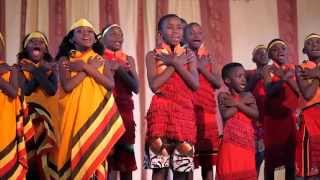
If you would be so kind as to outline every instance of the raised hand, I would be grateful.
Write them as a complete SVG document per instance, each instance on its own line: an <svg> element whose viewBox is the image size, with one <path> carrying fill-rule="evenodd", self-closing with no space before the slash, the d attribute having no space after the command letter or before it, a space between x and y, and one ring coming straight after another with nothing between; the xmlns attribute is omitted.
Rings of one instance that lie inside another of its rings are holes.
<svg viewBox="0 0 320 180"><path fill-rule="evenodd" d="M265 65L259 73L258 71L259 76L263 78L267 77L270 73L271 71L272 73L272 66L268 65L266 65L266 67Z"/></svg>
<svg viewBox="0 0 320 180"><path fill-rule="evenodd" d="M292 76L293 78L295 74L295 70L291 69L290 69L284 73L283 80L288 80L292 78Z"/></svg>
<svg viewBox="0 0 320 180"><path fill-rule="evenodd" d="M222 104L223 105L227 107L236 107L238 105L238 101L233 98L230 94L226 93L220 93L219 97L220 101Z"/></svg>
<svg viewBox="0 0 320 180"><path fill-rule="evenodd" d="M90 57L88 61L88 64L92 65L94 68L98 68L104 64L104 59L100 56L96 55L98 56L92 57Z"/></svg>
<svg viewBox="0 0 320 180"><path fill-rule="evenodd" d="M68 61L64 61L63 64L63 65L66 69L66 70L70 71L79 72L85 71L84 70L85 63L81 60L76 60L72 62Z"/></svg>
<svg viewBox="0 0 320 180"><path fill-rule="evenodd" d="M274 67L269 68L271 69L271 72L277 76L279 76L281 79L284 75L284 71L280 68Z"/></svg>
<svg viewBox="0 0 320 180"><path fill-rule="evenodd" d="M199 69L203 69L208 65L206 64L211 64L212 60L211 62L211 58L208 54L208 56L204 56L200 57L198 61L197 62L197 68Z"/></svg>
<svg viewBox="0 0 320 180"><path fill-rule="evenodd" d="M33 64L29 63L24 63L20 65L21 69L21 70L30 72L34 71L35 67L36 68Z"/></svg>
<svg viewBox="0 0 320 180"><path fill-rule="evenodd" d="M40 62L41 64L39 65L47 70L56 71L58 67L57 63L53 62L40 61L42 62Z"/></svg>
<svg viewBox="0 0 320 180"><path fill-rule="evenodd" d="M119 69L120 65L117 61L107 61L108 65L110 68L110 70L115 71L117 71Z"/></svg>
<svg viewBox="0 0 320 180"><path fill-rule="evenodd" d="M255 99L254 96L253 96L249 93L243 93L243 96L241 96L241 100L244 104L249 105L255 103Z"/></svg>
<svg viewBox="0 0 320 180"><path fill-rule="evenodd" d="M171 55L162 53L156 53L155 55L155 59L162 61L166 66L171 66L173 62L174 56L175 55Z"/></svg>
<svg viewBox="0 0 320 180"><path fill-rule="evenodd" d="M300 70L300 76L305 79L315 79L320 77L320 68L318 67L312 69L308 68L305 68Z"/></svg>

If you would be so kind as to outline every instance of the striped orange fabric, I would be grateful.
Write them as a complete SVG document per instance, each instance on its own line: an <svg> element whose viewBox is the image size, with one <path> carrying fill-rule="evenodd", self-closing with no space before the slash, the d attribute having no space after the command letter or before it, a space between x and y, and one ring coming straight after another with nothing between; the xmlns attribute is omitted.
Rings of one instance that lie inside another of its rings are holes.
<svg viewBox="0 0 320 180"><path fill-rule="evenodd" d="M72 92L64 94L59 101L59 104L61 108L62 115L59 127L59 133L61 137L56 158L56 164L58 171L59 177L63 179L88 179L93 176L102 179L106 179L106 167L105 162L107 157L113 146L123 134L125 130L124 125L120 116L118 110L111 92L107 91L104 87L97 83L95 81L92 77L87 76ZM81 54L76 60L82 59L87 64L88 59L97 55L93 50L91 50ZM103 71L103 66L98 69L101 74ZM72 72L72 76L77 73ZM70 60L73 61L72 57Z"/></svg>
<svg viewBox="0 0 320 180"><path fill-rule="evenodd" d="M25 147L25 143L23 135L24 134L23 123L23 119L22 106L21 102L18 97L12 99L0 91L0 102L1 106L0 111L0 135L1 139L0 144L0 177L4 179L24 179L27 171L27 155ZM9 81L10 76L10 72L5 73L0 76L6 81Z"/></svg>
<svg viewBox="0 0 320 180"><path fill-rule="evenodd" d="M24 98L27 108L27 118L25 123L32 125L26 125L27 133L26 146L27 144L28 160L31 161L35 161L39 162L36 168L38 172L44 178L49 179L48 173L49 169L48 160L48 154L52 152L56 146L55 124L57 124L59 115L58 106L58 96L49 96L42 88L38 87L30 96L25 96ZM37 67L41 64L36 64L26 58L20 61L21 64L26 64L30 63ZM32 76L31 72L23 71L23 74L27 80L31 80ZM49 75L53 72L48 70L47 75ZM29 132L33 132L33 134L29 136Z"/></svg>

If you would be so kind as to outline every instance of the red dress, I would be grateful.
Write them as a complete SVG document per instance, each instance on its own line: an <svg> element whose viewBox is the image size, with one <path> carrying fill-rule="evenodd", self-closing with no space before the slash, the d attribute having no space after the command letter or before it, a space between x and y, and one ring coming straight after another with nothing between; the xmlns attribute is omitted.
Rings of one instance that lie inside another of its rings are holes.
<svg viewBox="0 0 320 180"><path fill-rule="evenodd" d="M298 96L287 83L283 84L283 85L281 90L274 95L270 97L266 98L264 112L263 126L264 128L264 141L266 149L265 152L265 168L268 170L272 170L272 169L282 165L287 165L292 166L294 163L294 155L296 132L296 111L298 104ZM271 75L272 79L272 83L275 83L281 79L272 73ZM286 65L284 69L294 68L294 65Z"/></svg>
<svg viewBox="0 0 320 180"><path fill-rule="evenodd" d="M216 113L216 105L215 90L210 83L203 74L199 73L199 82L200 86L194 95L195 101L195 110L197 121L197 141L195 149L196 149L195 160L195 166L210 167L216 164L219 142L219 136L217 120ZM201 46L197 53L199 58L204 55L209 55L205 48ZM210 73L212 71L210 63L206 67Z"/></svg>
<svg viewBox="0 0 320 180"><path fill-rule="evenodd" d="M112 169L126 172L127 171L132 171L137 169L137 167L133 149L133 144L135 144L135 126L136 126L133 115L134 103L132 97L132 92L131 90L116 72L114 77L115 85L113 90L113 94L120 114L123 120L124 124L126 130L124 134L120 139L115 146L115 150L113 154L109 159L109 163ZM116 51L116 52L106 49L104 50L104 56L107 60L116 61L121 64L126 68L130 68L128 66L127 54L121 51Z"/></svg>
<svg viewBox="0 0 320 180"><path fill-rule="evenodd" d="M255 151L254 130L252 124L252 120L243 113L238 111L237 113L225 122L223 133L224 131L224 135L222 141L219 151L218 159L217 164L217 175L219 180L257 180L255 158Z"/></svg>
<svg viewBox="0 0 320 180"><path fill-rule="evenodd" d="M320 176L320 119L319 121L320 113L320 90L319 86L314 96L308 101L302 100L301 108L301 112L299 116L299 129L297 137L296 155L295 160L296 158L296 175L304 177L309 176ZM301 66L303 68L308 68L312 69L317 66L314 62L309 60L304 62Z"/></svg>
<svg viewBox="0 0 320 180"><path fill-rule="evenodd" d="M186 141L194 145L196 134L196 124L194 110L193 92L192 91L177 72L174 72L171 76L159 89L153 96L151 102L147 115L147 137L150 139L159 137L182 142ZM161 49L156 49L157 52L172 53L169 47L163 44ZM160 73L167 67L161 63L161 61L157 61L157 72ZM175 49L175 53L182 53L186 50L178 45Z"/></svg>

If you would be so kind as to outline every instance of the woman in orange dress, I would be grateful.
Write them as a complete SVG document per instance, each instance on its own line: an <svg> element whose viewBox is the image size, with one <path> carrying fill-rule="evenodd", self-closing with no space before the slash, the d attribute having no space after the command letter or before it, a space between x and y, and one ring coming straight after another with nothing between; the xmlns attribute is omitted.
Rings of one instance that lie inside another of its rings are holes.
<svg viewBox="0 0 320 180"><path fill-rule="evenodd" d="M14 179L21 180L25 179L28 167L27 160L27 154L25 146L24 127L23 121L24 119L24 115L22 109L22 104L19 97L18 76L18 70L17 66L10 66L6 63L4 59L5 49L5 43L3 37L0 32L0 102L1 106L0 111L0 135L1 139L0 144L0 175L1 179Z"/></svg>
<svg viewBox="0 0 320 180"><path fill-rule="evenodd" d="M125 130L111 91L114 86L113 76L107 63L101 55L103 54L103 46L98 40L93 27L86 19L80 19L73 24L69 32L65 37L60 46L57 58L59 62L60 79L62 88L59 100L59 109L61 114L60 121L58 128L59 137L60 137L57 150L55 154L55 163L58 174L53 178L70 179L106 179L107 175L107 166L106 161L109 153L113 146L119 139Z"/></svg>

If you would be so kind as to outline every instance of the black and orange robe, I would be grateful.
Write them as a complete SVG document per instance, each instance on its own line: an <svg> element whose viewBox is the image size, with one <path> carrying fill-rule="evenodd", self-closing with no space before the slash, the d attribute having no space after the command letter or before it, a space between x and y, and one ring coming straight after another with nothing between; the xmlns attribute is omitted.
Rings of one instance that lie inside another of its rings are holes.
<svg viewBox="0 0 320 180"><path fill-rule="evenodd" d="M27 161L27 156L25 144L25 139L24 135L27 130L24 126L23 122L24 118L22 103L19 97L13 98L9 97L0 90L0 102L1 106L0 111L0 138L1 136L0 145L0 177L4 179L10 179L14 180L25 179L28 166ZM10 77L10 72L6 72L8 73L1 74L0 77L6 81L9 81ZM33 131L29 131L29 135L33 135Z"/></svg>
<svg viewBox="0 0 320 180"><path fill-rule="evenodd" d="M106 179L106 170L107 166L106 161L108 155L113 146L119 139L125 130L122 120L120 116L111 91L107 91L103 86L99 84L91 77L87 75L82 82L69 93L61 92L59 100L59 109L61 114L61 118L58 126L59 128L58 133L60 137L57 151L55 157L55 163L58 173L55 178L66 179L88 179L93 176L99 179ZM76 57L69 57L70 61L82 60L87 64L90 57L94 57L97 55L93 50L89 50L84 52L75 53ZM103 74L103 67L101 66L98 70ZM76 72L72 72L71 76L76 75Z"/></svg>
<svg viewBox="0 0 320 180"><path fill-rule="evenodd" d="M34 131L34 135L29 137L26 142L26 145L28 154L28 158L30 169L30 173L28 173L28 177L33 178L49 179L50 178L49 174L50 170L49 165L49 154L51 154L56 146L55 124L57 123L59 114L58 109L58 100L57 96L50 96L38 85L34 90L29 96L25 95L24 99L27 104L27 122L32 122L32 130ZM23 75L26 80L29 81L33 78L31 73L26 71L22 71ZM32 61L25 59L20 60L20 64L32 63L34 66L38 67L38 64L34 64ZM52 76L53 71L48 71L46 75Z"/></svg>

